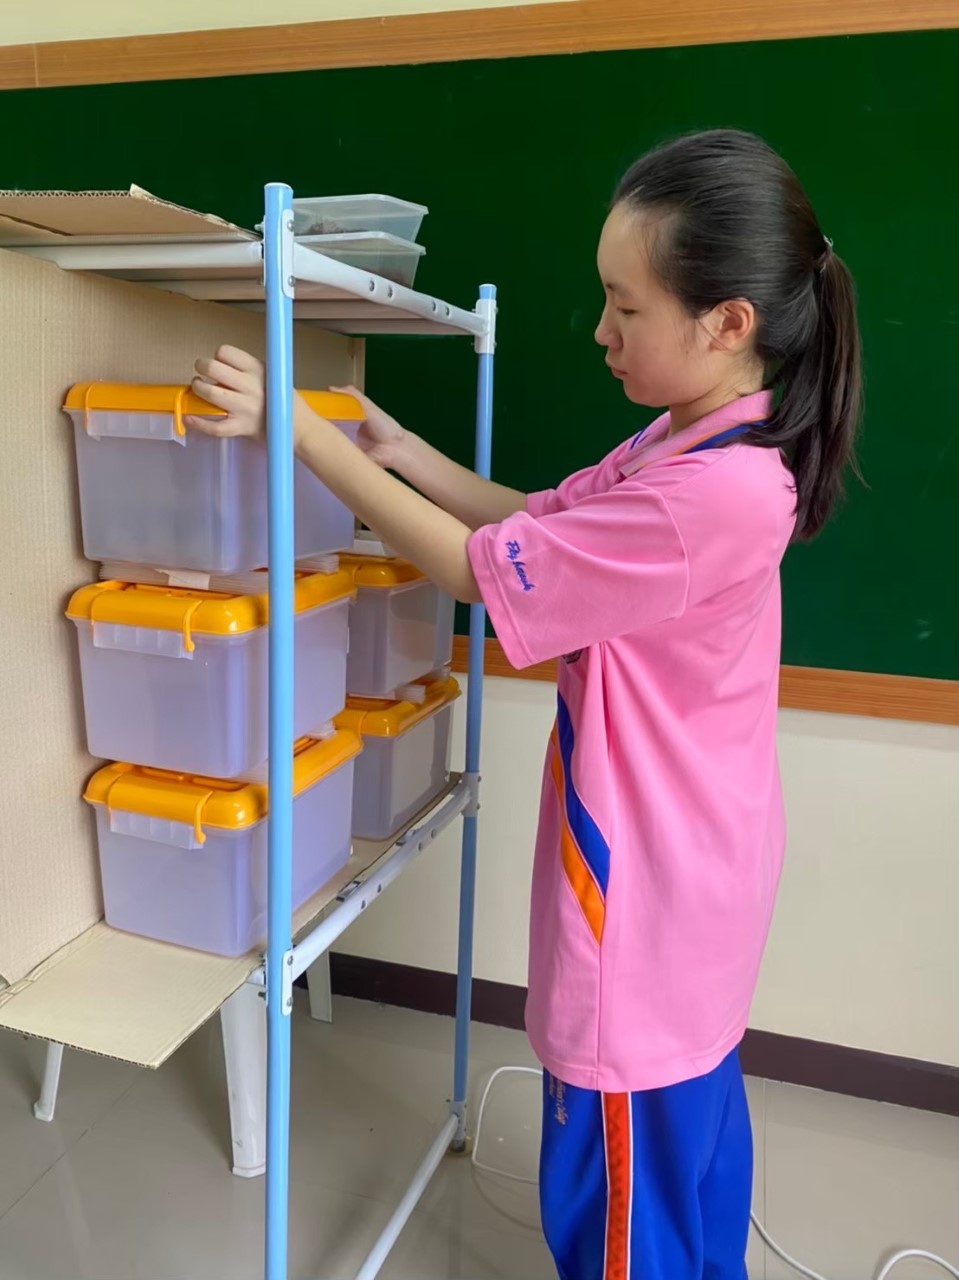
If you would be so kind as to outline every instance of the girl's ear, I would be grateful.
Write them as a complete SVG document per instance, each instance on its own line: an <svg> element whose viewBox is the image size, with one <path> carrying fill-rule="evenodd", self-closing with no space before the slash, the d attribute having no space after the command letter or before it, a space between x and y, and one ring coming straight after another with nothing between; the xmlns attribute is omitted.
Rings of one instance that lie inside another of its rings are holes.
<svg viewBox="0 0 959 1280"><path fill-rule="evenodd" d="M742 352L754 337L757 329L757 317L752 303L744 299L731 299L719 304L701 318L709 335L711 349L724 351L733 354Z"/></svg>

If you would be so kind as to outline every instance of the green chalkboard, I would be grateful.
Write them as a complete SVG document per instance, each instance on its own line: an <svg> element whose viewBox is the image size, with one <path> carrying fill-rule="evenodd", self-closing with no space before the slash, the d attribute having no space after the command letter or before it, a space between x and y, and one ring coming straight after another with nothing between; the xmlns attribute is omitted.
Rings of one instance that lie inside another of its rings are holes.
<svg viewBox="0 0 959 1280"><path fill-rule="evenodd" d="M954 146L959 130L959 32L923 33L161 83L9 92L0 95L0 187L142 187L251 227L260 217L262 183L284 179L300 194L386 191L430 205L420 238L428 247L416 285L457 302L471 302L482 280L498 284L501 303L494 468L497 479L526 489L543 487L598 457L645 421L607 378L591 336L601 299L594 263L594 245L613 183L638 152L671 133L724 124L757 130L788 157L808 187L826 230L858 278L865 345L868 405L860 458L869 488L854 486L844 511L818 544L791 550L785 568L785 660L795 664L959 678L959 438L959 167ZM369 381L371 393L463 461L471 451L473 358L468 343L394 339L371 342Z"/></svg>

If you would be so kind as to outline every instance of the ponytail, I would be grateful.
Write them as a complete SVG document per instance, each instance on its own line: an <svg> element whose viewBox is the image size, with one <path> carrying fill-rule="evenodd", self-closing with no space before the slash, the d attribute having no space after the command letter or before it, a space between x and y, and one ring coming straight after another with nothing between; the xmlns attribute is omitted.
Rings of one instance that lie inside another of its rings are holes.
<svg viewBox="0 0 959 1280"><path fill-rule="evenodd" d="M860 343L852 278L845 264L835 254L798 179L783 159L755 135L732 130L713 130L676 139L641 157L621 179L612 204L667 214L653 247L651 262L661 281L695 317L731 298L751 301L757 314L756 354L764 363L767 385L777 393L777 405L769 422L744 437L754 446L780 449L793 471L796 495L796 540L809 540L819 533L843 491L844 470L852 464L861 403Z"/></svg>
<svg viewBox="0 0 959 1280"><path fill-rule="evenodd" d="M782 449L791 466L797 495L795 541L812 540L822 529L844 491L844 473L849 465L858 476L854 447L860 419L862 392L860 345L853 280L845 263L829 247L812 283L817 313L810 341L796 356L784 360L776 378L782 394L768 427L752 436L751 442Z"/></svg>

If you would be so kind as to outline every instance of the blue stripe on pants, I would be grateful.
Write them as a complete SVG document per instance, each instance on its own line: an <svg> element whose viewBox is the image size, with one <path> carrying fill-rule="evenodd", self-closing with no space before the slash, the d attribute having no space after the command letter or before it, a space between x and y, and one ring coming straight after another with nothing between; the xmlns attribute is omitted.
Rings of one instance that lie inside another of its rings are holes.
<svg viewBox="0 0 959 1280"><path fill-rule="evenodd" d="M568 1086L544 1072L544 1109L540 1172L542 1226L562 1280L746 1280L745 1258L752 1182L752 1143L749 1116L738 1054L734 1052L710 1074L666 1088L612 1096Z"/></svg>

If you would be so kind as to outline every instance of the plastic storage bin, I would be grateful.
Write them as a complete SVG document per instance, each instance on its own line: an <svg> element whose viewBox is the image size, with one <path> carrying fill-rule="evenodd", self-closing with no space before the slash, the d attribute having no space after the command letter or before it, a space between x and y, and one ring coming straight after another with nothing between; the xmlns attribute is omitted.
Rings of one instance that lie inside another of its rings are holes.
<svg viewBox="0 0 959 1280"><path fill-rule="evenodd" d="M182 415L223 416L185 387L86 383L73 386L63 406L74 423L84 554L94 561L125 560L153 566L225 573L244 572L264 567L268 561L266 449L247 438L218 439L184 429ZM295 464L295 556L319 555L352 546L355 522L352 515L302 463ZM325 392L304 392L304 397L317 411L353 434L364 416L359 403L349 396Z"/></svg>
<svg viewBox="0 0 959 1280"><path fill-rule="evenodd" d="M351 574L358 593L350 621L350 650L347 671L347 693L364 697L387 698L406 685L443 668L451 662L455 602L407 562L395 559L350 554L340 556L340 567Z"/></svg>
<svg viewBox="0 0 959 1280"><path fill-rule="evenodd" d="M425 685L423 702L390 702L383 700L349 699L346 710L335 720L338 727L359 733L363 741L363 754L358 761L354 777L353 834L356 838L383 840L396 834L448 785L450 773L450 752L453 702L461 695L457 682L450 678Z"/></svg>
<svg viewBox="0 0 959 1280"><path fill-rule="evenodd" d="M101 769L90 781L83 797L95 808L106 922L119 930L226 956L241 955L266 941L268 792L263 784L230 782L114 764ZM362 747L357 734L342 730L326 741L298 743L295 757L292 861L294 910L316 892L348 861L351 847L350 819L354 761Z"/></svg>
<svg viewBox="0 0 959 1280"><path fill-rule="evenodd" d="M293 199L294 231L295 236L340 234L361 231L374 231L385 232L407 241L416 241L423 218L428 212L427 207L383 194L363 194L325 197L303 197Z"/></svg>
<svg viewBox="0 0 959 1280"><path fill-rule="evenodd" d="M77 626L88 748L98 758L228 778L250 771L268 756L268 600L265 594L233 595L109 581L84 587L72 597L66 614ZM317 735L345 705L349 606L355 592L349 572L298 575L295 588L295 736Z"/></svg>
<svg viewBox="0 0 959 1280"><path fill-rule="evenodd" d="M306 236L300 238L300 244L336 260L358 268L403 286L412 287L419 261L426 251L423 246L384 232L361 232L342 234Z"/></svg>

